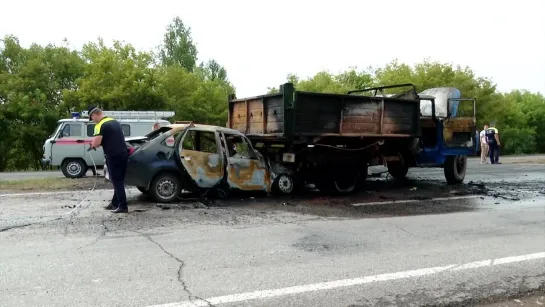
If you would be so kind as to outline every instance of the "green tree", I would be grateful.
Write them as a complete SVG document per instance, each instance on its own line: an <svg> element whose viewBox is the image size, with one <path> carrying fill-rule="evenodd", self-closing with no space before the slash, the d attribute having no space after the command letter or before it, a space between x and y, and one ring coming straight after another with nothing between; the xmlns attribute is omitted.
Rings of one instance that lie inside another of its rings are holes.
<svg viewBox="0 0 545 307"><path fill-rule="evenodd" d="M136 51L132 45L115 41L112 48L107 47L101 39L96 43L89 43L83 46L82 57L87 63L84 75L79 81L79 90L70 97L71 106L77 108L85 108L90 105L97 104L108 110L148 110L153 109L162 110L167 107L166 100L156 90L159 80L158 71L152 66L153 60L151 53Z"/></svg>
<svg viewBox="0 0 545 307"><path fill-rule="evenodd" d="M10 129L2 129L0 140L0 147L3 153L7 153L7 158L0 162L0 170L11 168L21 169L36 168L40 167L39 160L42 155L41 151L43 142L55 126L65 102L63 93L75 89L77 79L81 76L84 63L77 53L66 48L49 45L45 47L34 44L27 49L21 47L16 38L8 35L2 41L2 47L0 51L0 98L2 102L1 115L3 125Z"/></svg>
<svg viewBox="0 0 545 307"><path fill-rule="evenodd" d="M159 61L165 66L177 65L184 68L189 72L193 72L196 67L197 59L197 49L191 36L191 28L185 26L183 22L179 17L175 17L170 25L168 25L166 33L164 35L163 43L159 51Z"/></svg>

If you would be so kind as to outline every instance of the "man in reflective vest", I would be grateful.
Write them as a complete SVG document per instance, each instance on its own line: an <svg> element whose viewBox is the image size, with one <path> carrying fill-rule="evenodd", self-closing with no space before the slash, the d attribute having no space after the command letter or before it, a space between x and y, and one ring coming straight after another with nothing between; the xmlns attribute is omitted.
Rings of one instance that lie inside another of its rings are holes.
<svg viewBox="0 0 545 307"><path fill-rule="evenodd" d="M124 183L128 158L128 154L124 136L120 123L112 118L106 117L100 108L91 105L88 113L91 120L96 123L94 130L94 137L91 144L91 148L95 149L100 146L102 146L106 157L106 161L114 189L114 194L111 203L105 208L112 210L113 213L124 213L128 212L127 202Z"/></svg>
<svg viewBox="0 0 545 307"><path fill-rule="evenodd" d="M491 123L489 128L485 131L486 139L487 143L489 147L489 155L491 163L492 164L499 164L498 159L499 161L499 149L501 145L500 142L498 129L495 128L495 123Z"/></svg>

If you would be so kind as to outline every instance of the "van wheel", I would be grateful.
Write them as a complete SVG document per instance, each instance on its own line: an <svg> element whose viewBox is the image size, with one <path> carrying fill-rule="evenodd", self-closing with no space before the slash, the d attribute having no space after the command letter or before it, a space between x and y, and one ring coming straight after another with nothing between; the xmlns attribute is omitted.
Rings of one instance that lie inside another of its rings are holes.
<svg viewBox="0 0 545 307"><path fill-rule="evenodd" d="M61 167L62 173L68 178L80 178L84 176L86 174L87 170L87 166L85 162L81 159L65 159L62 164Z"/></svg>
<svg viewBox="0 0 545 307"><path fill-rule="evenodd" d="M172 201L180 195L181 191L181 182L179 178L175 175L171 173L164 172L156 175L151 183L150 188L148 193L158 202L163 203L167 203Z"/></svg>

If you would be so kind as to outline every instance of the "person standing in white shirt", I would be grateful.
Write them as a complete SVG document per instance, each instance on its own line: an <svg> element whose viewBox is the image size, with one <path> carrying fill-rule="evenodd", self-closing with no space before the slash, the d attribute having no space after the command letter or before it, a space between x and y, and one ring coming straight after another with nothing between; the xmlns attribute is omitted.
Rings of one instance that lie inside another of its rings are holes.
<svg viewBox="0 0 545 307"><path fill-rule="evenodd" d="M487 157L489 149L488 146L485 134L486 130L488 129L488 125L484 125L484 129L480 132L479 139L480 137L481 151L481 164L488 164Z"/></svg>

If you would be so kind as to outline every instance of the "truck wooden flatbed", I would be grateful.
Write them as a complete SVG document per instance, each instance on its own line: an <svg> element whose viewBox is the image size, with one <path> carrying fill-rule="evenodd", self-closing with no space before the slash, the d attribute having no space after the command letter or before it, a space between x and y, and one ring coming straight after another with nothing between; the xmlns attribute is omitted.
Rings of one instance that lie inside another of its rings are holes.
<svg viewBox="0 0 545 307"><path fill-rule="evenodd" d="M229 98L229 110L228 127L240 131L253 140L305 143L315 143L317 138L331 137L412 138L419 135L419 119L420 105L416 90L412 84L405 84L354 91L347 94L337 94L296 91L292 83L287 83L280 86L280 93L264 95L241 99ZM387 97L384 91L408 86L410 89L398 94ZM374 95L365 96L360 93L374 91ZM383 93L379 97L378 92Z"/></svg>

